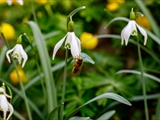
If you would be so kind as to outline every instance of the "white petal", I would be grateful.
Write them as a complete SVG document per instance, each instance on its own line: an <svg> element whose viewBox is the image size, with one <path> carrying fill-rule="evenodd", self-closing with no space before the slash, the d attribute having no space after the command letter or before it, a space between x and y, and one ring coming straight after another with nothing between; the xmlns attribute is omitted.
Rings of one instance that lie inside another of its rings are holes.
<svg viewBox="0 0 160 120"><path fill-rule="evenodd" d="M21 47L20 53L21 55L19 58L21 62L21 59L20 59L22 55L23 61L22 68L23 68L28 58L28 57L22 46Z"/></svg>
<svg viewBox="0 0 160 120"><path fill-rule="evenodd" d="M1 87L0 88L0 92L5 93L4 89Z"/></svg>
<svg viewBox="0 0 160 120"><path fill-rule="evenodd" d="M133 36L137 36L137 32L136 23L134 20L131 20L131 35Z"/></svg>
<svg viewBox="0 0 160 120"><path fill-rule="evenodd" d="M75 32L69 32L68 31L66 40L65 45L65 49L71 49L69 48L68 48L67 44L71 45L72 38L72 34Z"/></svg>
<svg viewBox="0 0 160 120"><path fill-rule="evenodd" d="M136 24L139 30L144 37L144 45L146 45L147 41L147 34L145 30L137 24Z"/></svg>
<svg viewBox="0 0 160 120"><path fill-rule="evenodd" d="M80 53L79 49L79 46L78 46L75 34L72 34L71 48L71 53L74 59L77 55L78 57Z"/></svg>
<svg viewBox="0 0 160 120"><path fill-rule="evenodd" d="M121 45L125 44L124 43L124 35L123 37L124 31L126 27L124 27L124 28L121 32Z"/></svg>
<svg viewBox="0 0 160 120"><path fill-rule="evenodd" d="M123 45L123 40L125 40L125 45L129 44L128 43L128 40L130 36L132 31L131 30L132 22L130 20L124 29L123 29L121 33L122 43Z"/></svg>
<svg viewBox="0 0 160 120"><path fill-rule="evenodd" d="M10 58L9 54L13 51L14 51L17 46L16 44L14 47L6 52L6 57L7 57L9 64L10 62Z"/></svg>
<svg viewBox="0 0 160 120"><path fill-rule="evenodd" d="M20 54L19 57L16 59L18 59L18 63L21 64L22 58L22 56Z"/></svg>
<svg viewBox="0 0 160 120"><path fill-rule="evenodd" d="M21 5L23 5L23 0L17 0L17 2Z"/></svg>
<svg viewBox="0 0 160 120"><path fill-rule="evenodd" d="M12 0L7 0L5 1L9 4L7 5L12 5Z"/></svg>
<svg viewBox="0 0 160 120"><path fill-rule="evenodd" d="M55 46L53 52L52 59L54 60L56 54L58 50L62 45L67 35L67 33Z"/></svg>
<svg viewBox="0 0 160 120"><path fill-rule="evenodd" d="M5 96L6 95L1 95L0 100L1 98L0 102L0 106L3 111L3 112L8 111L8 102Z"/></svg>
<svg viewBox="0 0 160 120"><path fill-rule="evenodd" d="M10 112L10 113L7 118L7 120L9 120L9 119L13 113L14 110L11 104L9 102L8 104L8 108Z"/></svg>
<svg viewBox="0 0 160 120"><path fill-rule="evenodd" d="M18 59L18 63L21 64L22 57L21 52L22 49L23 51L23 48L21 44L17 44L16 47L13 52L12 56L13 58L17 58Z"/></svg>
<svg viewBox="0 0 160 120"><path fill-rule="evenodd" d="M79 49L79 55L81 52L81 43L78 37L76 37L77 42Z"/></svg>

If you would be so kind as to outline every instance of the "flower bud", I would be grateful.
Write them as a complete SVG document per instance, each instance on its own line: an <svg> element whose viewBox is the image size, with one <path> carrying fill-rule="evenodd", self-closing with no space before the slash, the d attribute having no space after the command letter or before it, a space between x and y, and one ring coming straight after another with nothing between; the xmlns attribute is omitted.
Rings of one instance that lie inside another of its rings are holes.
<svg viewBox="0 0 160 120"><path fill-rule="evenodd" d="M17 44L21 44L22 43L22 39L21 34L17 40Z"/></svg>
<svg viewBox="0 0 160 120"><path fill-rule="evenodd" d="M71 19L68 23L68 32L73 32L74 30L74 23Z"/></svg>
<svg viewBox="0 0 160 120"><path fill-rule="evenodd" d="M134 13L133 9L132 7L130 14L130 18L131 20L135 20L136 18L135 11Z"/></svg>

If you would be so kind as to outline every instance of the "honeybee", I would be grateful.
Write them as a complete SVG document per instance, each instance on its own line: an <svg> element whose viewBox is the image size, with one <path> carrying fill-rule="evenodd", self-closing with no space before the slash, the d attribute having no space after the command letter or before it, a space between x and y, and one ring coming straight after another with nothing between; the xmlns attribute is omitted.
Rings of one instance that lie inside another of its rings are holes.
<svg viewBox="0 0 160 120"><path fill-rule="evenodd" d="M74 60L72 72L74 75L79 75L80 72L83 64L83 58L82 58L79 56L78 56L74 58Z"/></svg>

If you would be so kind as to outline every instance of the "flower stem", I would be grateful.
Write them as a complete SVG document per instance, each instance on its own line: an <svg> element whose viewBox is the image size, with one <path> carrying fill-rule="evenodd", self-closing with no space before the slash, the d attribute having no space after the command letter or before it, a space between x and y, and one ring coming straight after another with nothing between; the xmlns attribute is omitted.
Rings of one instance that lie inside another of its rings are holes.
<svg viewBox="0 0 160 120"><path fill-rule="evenodd" d="M31 0L31 6L33 17L35 22L38 23L37 20L35 11L34 6L34 0Z"/></svg>
<svg viewBox="0 0 160 120"><path fill-rule="evenodd" d="M72 18L72 16L81 10L87 8L84 6L80 6L82 7L79 7L73 10L68 16L68 18Z"/></svg>
<svg viewBox="0 0 160 120"><path fill-rule="evenodd" d="M68 49L66 49L65 57L65 61L64 72L63 81L62 94L61 103L64 103L65 99L65 89L66 83L67 69L67 65L68 53ZM63 120L63 114L64 108L64 104L63 104L60 111L60 120Z"/></svg>
<svg viewBox="0 0 160 120"><path fill-rule="evenodd" d="M46 98L47 91L46 93L44 82L45 82L41 75L41 71L39 63L37 62L38 60L36 53L31 41L25 32L22 36L24 40L25 38L26 42L27 40L29 44L30 45L32 50L33 50L33 54L36 64L38 71L41 82L42 87L44 96L45 96L45 100L47 97Z"/></svg>
<svg viewBox="0 0 160 120"><path fill-rule="evenodd" d="M141 73L142 87L144 99L144 104L145 112L146 120L149 120L148 108L146 96L146 82L144 78L143 66L141 53L139 41L138 37L137 36L137 41L138 55L139 61L140 63Z"/></svg>
<svg viewBox="0 0 160 120"><path fill-rule="evenodd" d="M23 83L22 82L22 81L18 72L18 69L15 62L13 58L11 56L11 59L14 65L18 78L22 92L25 103L26 108L29 119L30 120L32 120L31 112L30 109L26 95ZM3 33L1 33L2 38L3 38L6 45L9 50L10 48L10 47L8 43L5 38Z"/></svg>

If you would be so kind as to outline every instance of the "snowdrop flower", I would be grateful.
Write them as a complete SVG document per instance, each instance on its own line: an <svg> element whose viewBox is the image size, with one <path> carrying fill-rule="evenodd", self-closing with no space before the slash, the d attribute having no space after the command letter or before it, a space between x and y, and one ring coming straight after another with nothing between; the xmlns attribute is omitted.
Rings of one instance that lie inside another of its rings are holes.
<svg viewBox="0 0 160 120"><path fill-rule="evenodd" d="M129 44L128 43L128 42L130 35L134 36L138 36L138 34L137 27L140 32L144 37L144 45L146 45L147 41L147 35L146 31L135 22L135 13L133 12L133 8L130 14L130 19L131 19L128 23L124 28L121 33L121 43L123 46L125 40L125 45Z"/></svg>
<svg viewBox="0 0 160 120"><path fill-rule="evenodd" d="M52 59L54 60L55 56L55 55L60 47L61 47L65 40L65 49L70 49L71 51L71 53L74 59L77 55L78 57L81 51L81 43L79 39L78 39L73 31L74 30L69 30L69 32L56 44L54 48L53 53ZM70 20L69 25L72 24L73 26L73 21L71 21Z"/></svg>
<svg viewBox="0 0 160 120"><path fill-rule="evenodd" d="M22 69L23 68L28 58L28 57L21 44L17 44L14 46L15 47L7 51L6 56L10 64L10 61L11 63L9 55L12 51L13 52L12 56L13 58L17 58L20 65L23 57L24 61L23 59Z"/></svg>
<svg viewBox="0 0 160 120"><path fill-rule="evenodd" d="M12 5L12 2L14 2L14 0L6 0L8 4L8 5ZM15 0L21 5L23 5L23 0Z"/></svg>
<svg viewBox="0 0 160 120"><path fill-rule="evenodd" d="M0 87L0 110L4 111L3 112L3 118L4 120L9 120L9 119L13 113L13 111L14 111L12 106L8 101L6 97L11 98L11 96L7 95L2 87ZM10 113L7 118L8 119L6 119L7 111L10 111Z"/></svg>

